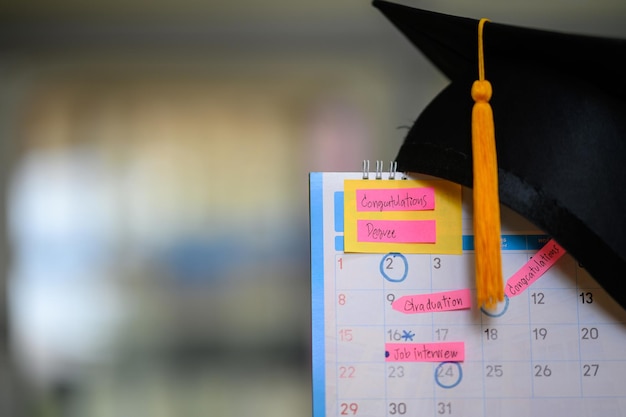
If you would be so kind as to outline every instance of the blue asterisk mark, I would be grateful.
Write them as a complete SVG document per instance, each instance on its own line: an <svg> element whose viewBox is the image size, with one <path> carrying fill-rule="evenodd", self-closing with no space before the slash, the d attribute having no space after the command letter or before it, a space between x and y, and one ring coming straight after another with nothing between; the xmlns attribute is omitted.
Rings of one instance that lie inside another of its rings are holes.
<svg viewBox="0 0 626 417"><path fill-rule="evenodd" d="M413 341L413 337L416 335L413 332L409 331L403 330L403 333L401 337L406 341Z"/></svg>

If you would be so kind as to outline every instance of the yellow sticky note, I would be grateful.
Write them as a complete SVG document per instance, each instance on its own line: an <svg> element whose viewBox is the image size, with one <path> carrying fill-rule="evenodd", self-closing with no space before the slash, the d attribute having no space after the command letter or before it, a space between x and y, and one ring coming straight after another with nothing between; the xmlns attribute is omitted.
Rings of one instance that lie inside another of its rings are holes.
<svg viewBox="0 0 626 417"><path fill-rule="evenodd" d="M397 252L406 253L423 253L460 254L462 250L462 223L461 186L448 181L435 179L415 180L344 180L344 252L381 253Z"/></svg>

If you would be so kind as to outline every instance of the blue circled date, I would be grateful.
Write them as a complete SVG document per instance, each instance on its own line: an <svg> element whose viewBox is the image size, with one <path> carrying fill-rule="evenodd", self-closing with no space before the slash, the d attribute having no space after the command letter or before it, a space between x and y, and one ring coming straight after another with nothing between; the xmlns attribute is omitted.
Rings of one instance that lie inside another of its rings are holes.
<svg viewBox="0 0 626 417"><path fill-rule="evenodd" d="M459 385L462 380L463 376L462 368L460 363L456 362L441 362L435 369L434 375L435 381L439 387L446 389L450 389L455 387Z"/></svg>
<svg viewBox="0 0 626 417"><path fill-rule="evenodd" d="M484 314L490 317L497 318L495 317L500 317L504 315L508 309L509 305L509 298L506 294L504 297L504 305L496 310L488 310L481 306L480 310Z"/></svg>
<svg viewBox="0 0 626 417"><path fill-rule="evenodd" d="M408 262L405 256L400 253L392 252L382 257L380 264L380 273L387 281L397 283L404 281L408 274Z"/></svg>

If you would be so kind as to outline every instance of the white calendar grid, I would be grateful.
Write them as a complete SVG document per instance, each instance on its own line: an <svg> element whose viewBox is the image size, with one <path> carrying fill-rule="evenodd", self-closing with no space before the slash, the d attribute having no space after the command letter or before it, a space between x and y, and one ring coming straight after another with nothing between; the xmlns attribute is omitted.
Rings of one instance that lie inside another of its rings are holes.
<svg viewBox="0 0 626 417"><path fill-rule="evenodd" d="M391 302L402 296L470 288L475 301L471 225L471 208L464 192L464 253L460 255L347 254L342 251L342 192L344 179L360 179L362 173L312 173L311 178L312 324L313 417L350 416L617 416L626 414L626 384L622 382L626 373L626 314L571 256L566 255L524 293L503 303L493 312L485 312L474 306L469 310L407 315L391 309ZM385 342L434 342L438 341L465 341L465 361L461 363L409 363L385 361ZM507 278L526 262L547 238L503 208L503 272Z"/></svg>

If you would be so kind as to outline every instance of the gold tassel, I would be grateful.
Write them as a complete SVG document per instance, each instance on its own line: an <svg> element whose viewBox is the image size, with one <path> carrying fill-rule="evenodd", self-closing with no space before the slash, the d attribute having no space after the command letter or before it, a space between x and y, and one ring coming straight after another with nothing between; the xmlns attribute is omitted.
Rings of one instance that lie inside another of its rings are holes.
<svg viewBox="0 0 626 417"><path fill-rule="evenodd" d="M475 102L472 112L473 189L474 211L474 223L477 297L478 305L487 308L492 308L504 299L504 288L502 276L501 249L500 208L498 190L498 174L494 124L492 108L489 103L492 93L491 83L485 79L484 70L483 37L482 35L484 23L489 19L481 19L478 27L479 79L473 83L471 94Z"/></svg>

